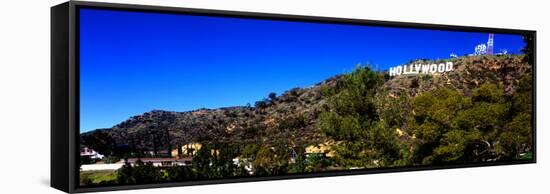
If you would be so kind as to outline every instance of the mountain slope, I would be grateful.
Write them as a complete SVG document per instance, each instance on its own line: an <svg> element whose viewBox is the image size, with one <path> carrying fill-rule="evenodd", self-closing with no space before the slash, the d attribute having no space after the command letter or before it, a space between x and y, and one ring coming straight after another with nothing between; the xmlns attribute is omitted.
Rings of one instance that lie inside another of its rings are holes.
<svg viewBox="0 0 550 194"><path fill-rule="evenodd" d="M101 153L115 153L169 150L183 144L191 142L215 142L265 144L269 144L275 141L282 141L291 146L298 146L322 143L328 140L325 134L319 130L317 124L318 116L326 102L326 98L322 93L323 88L331 88L338 87L341 76L335 76L308 88L294 88L279 96L272 95L268 98L257 102L254 106L241 106L212 109L201 109L185 112L176 112L156 110L132 117L111 128L97 130L81 134L81 145L91 147ZM522 56L477 56L448 59L454 63L454 71L434 75L398 76L391 78L386 73L386 81L378 90L378 95L386 95L393 96L406 95L411 97L443 87L454 89L466 95L471 95L472 91L484 83L497 83L503 86L508 95L514 94L517 86L517 81L523 76L531 73L531 66L524 61Z"/></svg>

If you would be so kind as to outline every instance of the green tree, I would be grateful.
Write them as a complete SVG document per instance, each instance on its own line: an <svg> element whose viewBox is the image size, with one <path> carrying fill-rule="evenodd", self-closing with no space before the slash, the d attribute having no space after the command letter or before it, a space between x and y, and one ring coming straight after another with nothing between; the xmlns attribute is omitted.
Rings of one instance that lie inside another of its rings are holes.
<svg viewBox="0 0 550 194"><path fill-rule="evenodd" d="M437 163L449 163L464 162L469 152L475 144L481 138L481 134L477 131L451 130L443 135L440 141L440 146L434 149L433 155L424 160Z"/></svg>
<svg viewBox="0 0 550 194"><path fill-rule="evenodd" d="M325 171L327 167L331 165L331 161L322 154L313 154L309 156L308 156L305 161L305 167L304 171L307 172L316 172Z"/></svg>
<svg viewBox="0 0 550 194"><path fill-rule="evenodd" d="M511 121L507 123L506 127L502 131L499 137L500 142L496 146L497 153L504 159L516 159L520 158L520 154L527 154L527 152L531 152L533 139L532 124L532 113L533 101L532 103L533 96L532 79L531 75L526 75L519 80L519 81L516 93L512 98L512 117Z"/></svg>
<svg viewBox="0 0 550 194"><path fill-rule="evenodd" d="M212 157L212 164L211 168L216 172L214 177L229 177L234 176L236 175L237 167L238 167L233 161L233 159L237 157L239 153L238 154L238 150L236 146L224 143L225 144L220 144L216 146L217 153L215 153Z"/></svg>
<svg viewBox="0 0 550 194"><path fill-rule="evenodd" d="M126 162L121 169L117 170L117 179L118 183L123 184L139 184L156 183L161 182L166 180L163 178L163 174L160 169L156 167L151 163L144 163L139 159L133 167L130 163Z"/></svg>
<svg viewBox="0 0 550 194"><path fill-rule="evenodd" d="M409 125L417 138L415 142L415 154L414 161L425 164L442 163L455 163L488 161L499 157L497 152L518 155L528 140L518 139L529 133L528 131L518 132L529 127L520 121L530 121L525 117L519 118L514 122L510 123L510 118L513 114L510 98L498 84L484 83L479 88L474 90L471 98L451 89L438 89L430 93L425 93L417 97L413 101L414 118L410 120Z"/></svg>
<svg viewBox="0 0 550 194"><path fill-rule="evenodd" d="M268 98L273 101L274 100L277 98L277 94L275 92L271 92L270 94L269 92Z"/></svg>
<svg viewBox="0 0 550 194"><path fill-rule="evenodd" d="M458 132L454 132L450 134L446 135L445 134L453 129L456 112L460 111L467 107L471 106L471 99L466 97L465 97L456 91L445 88L441 88L434 91L423 93L412 100L413 117L408 121L408 125L416 138L414 141L414 154L412 159L416 163L430 164L434 162L434 151L441 143L443 136L449 141L458 134ZM441 152L454 150L440 148ZM454 154L447 153L443 155L452 155ZM453 149L456 151L461 149Z"/></svg>
<svg viewBox="0 0 550 194"><path fill-rule="evenodd" d="M407 95L400 95L392 97L388 92L379 92L375 98L377 113L382 121L384 121L389 127L394 128L400 128L404 126L407 121L408 116L409 118L411 108L410 99Z"/></svg>
<svg viewBox="0 0 550 194"><path fill-rule="evenodd" d="M262 145L258 150L255 157L254 161L252 162L253 166L254 174L257 175L277 175L287 173L290 160L290 150L287 146L284 141L275 141L270 145Z"/></svg>
<svg viewBox="0 0 550 194"><path fill-rule="evenodd" d="M354 71L343 76L334 88L323 89L323 94L328 97L327 105L323 111L319 116L319 128L329 137L341 143L333 147L337 154L333 159L338 166L351 167L372 167L393 166L400 163L403 159L402 150L403 146L399 142L395 133L385 122L380 121L375 101L375 95L380 86L384 81L384 76L369 69L371 68L358 66Z"/></svg>
<svg viewBox="0 0 550 194"><path fill-rule="evenodd" d="M301 173L305 172L306 168L306 161L304 158L303 154L298 154L294 162L295 163L290 164L289 168L288 169L288 173Z"/></svg>
<svg viewBox="0 0 550 194"><path fill-rule="evenodd" d="M212 155L211 151L212 147L210 144L203 144L201 148L201 149L198 150L194 156L193 155L192 162L193 168L197 171L198 177L199 178L210 178L215 176L213 171L212 170L211 166L212 162Z"/></svg>
<svg viewBox="0 0 550 194"><path fill-rule="evenodd" d="M190 166L175 166L167 168L166 173L167 171L167 178L165 178L169 181L179 181L194 180L198 178L198 175L196 171Z"/></svg>

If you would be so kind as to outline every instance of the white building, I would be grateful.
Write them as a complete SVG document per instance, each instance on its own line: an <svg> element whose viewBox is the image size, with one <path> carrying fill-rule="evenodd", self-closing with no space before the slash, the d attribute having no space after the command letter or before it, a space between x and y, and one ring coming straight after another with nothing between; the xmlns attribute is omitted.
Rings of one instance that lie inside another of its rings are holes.
<svg viewBox="0 0 550 194"><path fill-rule="evenodd" d="M83 171L91 171L108 170L117 170L121 168L124 164L125 163L114 163L112 164L85 164L81 165L80 170Z"/></svg>
<svg viewBox="0 0 550 194"><path fill-rule="evenodd" d="M81 148L80 152L80 156L83 157L89 157L91 159L98 160L102 160L105 156L101 154L90 148L86 147L82 148Z"/></svg>

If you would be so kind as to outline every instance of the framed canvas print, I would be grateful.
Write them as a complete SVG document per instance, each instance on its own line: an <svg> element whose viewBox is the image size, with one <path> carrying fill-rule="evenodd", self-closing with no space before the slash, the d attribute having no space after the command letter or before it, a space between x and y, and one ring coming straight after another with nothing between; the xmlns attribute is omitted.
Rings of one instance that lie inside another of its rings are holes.
<svg viewBox="0 0 550 194"><path fill-rule="evenodd" d="M66 192L82 192L299 178L532 163L536 162L535 131L535 75L536 66L535 31L319 17L228 11L71 1L51 8L52 69L51 186Z"/></svg>

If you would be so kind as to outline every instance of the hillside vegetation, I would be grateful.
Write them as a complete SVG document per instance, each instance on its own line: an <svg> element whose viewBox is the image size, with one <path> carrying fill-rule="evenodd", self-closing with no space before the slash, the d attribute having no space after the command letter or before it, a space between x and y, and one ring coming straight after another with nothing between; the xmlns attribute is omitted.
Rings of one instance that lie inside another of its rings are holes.
<svg viewBox="0 0 550 194"><path fill-rule="evenodd" d="M188 143L199 142L212 149L219 149L223 154L215 157L205 153L193 157L194 170L184 172L196 172L205 178L235 176L243 176L242 167L231 165L231 159L236 157L243 158L252 166L255 175L294 173L344 169L409 166L439 164L470 163L526 159L532 155L532 107L533 91L532 68L521 55L504 55L500 56L477 56L446 59L454 62L454 71L431 75L403 76L390 77L386 72L375 71L366 66L359 66L350 73L334 76L311 87L291 89L280 95L273 93L252 105L178 112L156 110L132 117L111 128L97 130L81 134L81 145L90 147L109 156L124 157L137 157L148 151L171 150ZM306 147L320 144L328 147L334 157L315 157L305 158ZM222 170L217 171L207 166L213 164L220 164ZM292 151L298 155L294 162L289 162Z"/></svg>

